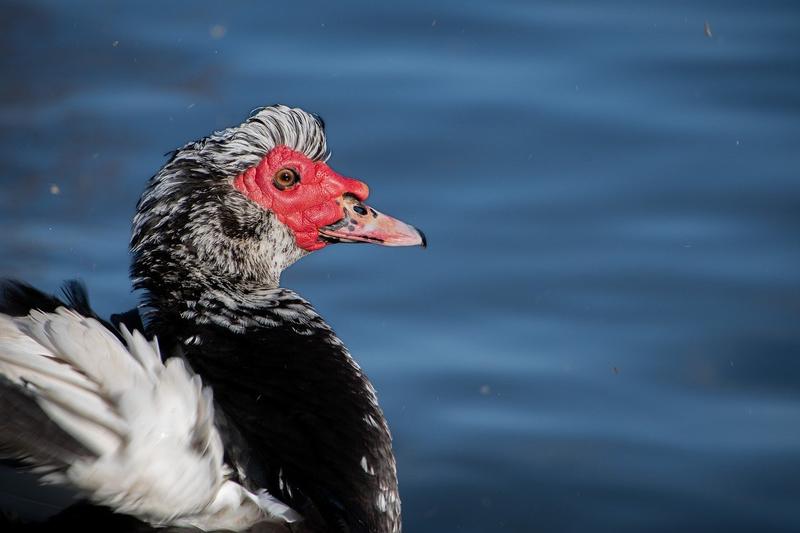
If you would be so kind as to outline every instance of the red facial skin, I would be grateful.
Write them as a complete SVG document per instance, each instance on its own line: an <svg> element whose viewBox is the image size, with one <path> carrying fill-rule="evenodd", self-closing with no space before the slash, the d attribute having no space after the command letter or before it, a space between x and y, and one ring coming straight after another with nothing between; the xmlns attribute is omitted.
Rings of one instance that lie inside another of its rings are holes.
<svg viewBox="0 0 800 533"><path fill-rule="evenodd" d="M298 246L308 251L314 251L322 248L327 244L319 238L318 229L343 219L343 209L339 202L343 195L348 193L363 201L368 197L369 189L363 182L340 175L323 162L314 162L302 153L281 145L270 151L256 167L251 167L234 179L233 186L263 208L272 211L278 219L293 231ZM300 175L300 182L284 190L278 189L273 182L273 175L282 168L292 168Z"/></svg>

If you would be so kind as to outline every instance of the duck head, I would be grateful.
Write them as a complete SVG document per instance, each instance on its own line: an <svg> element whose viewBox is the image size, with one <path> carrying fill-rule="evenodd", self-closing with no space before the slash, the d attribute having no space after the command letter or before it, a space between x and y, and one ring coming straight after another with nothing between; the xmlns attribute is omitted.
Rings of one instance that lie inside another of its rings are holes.
<svg viewBox="0 0 800 533"><path fill-rule="evenodd" d="M280 145L268 152L259 164L238 175L233 182L233 186L262 208L273 213L294 235L297 246L309 252L320 249L331 243L341 242L378 244L388 246L425 246L425 236L416 228L379 212L363 204L369 194L368 186L360 181L343 176L334 171L325 161L315 161L301 152L284 145Z"/></svg>
<svg viewBox="0 0 800 533"><path fill-rule="evenodd" d="M135 286L152 292L172 283L186 288L198 284L221 286L233 284L264 288L276 287L284 269L305 255L335 243L369 243L387 246L426 246L425 236L414 227L382 213L365 203L369 195L367 184L338 173L329 165L324 123L319 117L299 109L278 105L257 110L243 123L188 144L173 152L170 159L150 181L137 207L131 244L134 259L132 269Z"/></svg>

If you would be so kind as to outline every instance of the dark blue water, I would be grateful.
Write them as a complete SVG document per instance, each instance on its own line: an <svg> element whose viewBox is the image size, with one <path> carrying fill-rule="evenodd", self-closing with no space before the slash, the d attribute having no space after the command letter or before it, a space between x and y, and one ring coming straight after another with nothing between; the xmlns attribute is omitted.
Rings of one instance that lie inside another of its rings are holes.
<svg viewBox="0 0 800 533"><path fill-rule="evenodd" d="M429 250L339 246L305 259L287 272L282 282L310 299L340 334L375 382L395 436L407 532L482 532L799 531L800 520L800 5L792 1L621 1L306 3L139 2L135 3L3 1L0 22L0 272L55 290L63 278L83 278L97 307L106 314L136 304L127 279L129 225L140 190L173 147L242 120L254 107L279 101L320 113L327 121L333 168L369 182L373 204L426 230ZM6 483L3 498L13 499L16 489Z"/></svg>

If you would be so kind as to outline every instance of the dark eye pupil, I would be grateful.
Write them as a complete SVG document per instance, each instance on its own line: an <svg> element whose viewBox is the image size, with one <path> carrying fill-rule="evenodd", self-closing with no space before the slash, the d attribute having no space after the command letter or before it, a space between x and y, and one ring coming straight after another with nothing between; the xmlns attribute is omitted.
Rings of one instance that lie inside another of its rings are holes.
<svg viewBox="0 0 800 533"><path fill-rule="evenodd" d="M288 168L278 170L274 176L274 182L277 188L282 190L291 186L299 182L299 176L295 170Z"/></svg>

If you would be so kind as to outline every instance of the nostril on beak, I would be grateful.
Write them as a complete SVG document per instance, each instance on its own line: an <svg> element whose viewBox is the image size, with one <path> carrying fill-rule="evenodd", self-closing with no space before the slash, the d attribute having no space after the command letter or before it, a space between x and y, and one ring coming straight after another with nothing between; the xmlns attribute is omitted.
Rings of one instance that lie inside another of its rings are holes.
<svg viewBox="0 0 800 533"><path fill-rule="evenodd" d="M353 206L353 210L358 214L362 216L368 215L367 214L367 210L362 204L358 203Z"/></svg>

